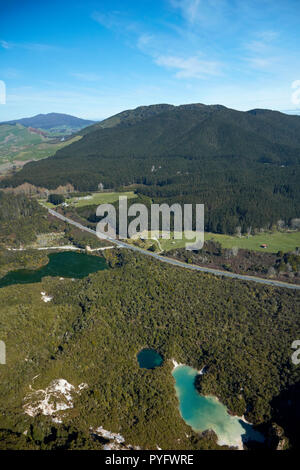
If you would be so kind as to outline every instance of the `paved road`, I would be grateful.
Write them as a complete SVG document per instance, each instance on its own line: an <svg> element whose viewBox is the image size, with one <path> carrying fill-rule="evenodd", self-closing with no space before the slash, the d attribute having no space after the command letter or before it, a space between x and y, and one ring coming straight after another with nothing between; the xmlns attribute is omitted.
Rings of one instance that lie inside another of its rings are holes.
<svg viewBox="0 0 300 470"><path fill-rule="evenodd" d="M103 234L102 238L118 246L119 247L129 249L140 253L147 256L150 256L162 262L187 269L199 271L215 275L238 279L245 281L250 281L272 286L300 290L300 285L291 284L279 281L244 275L239 274L206 267L189 264L148 251L133 245L131 245L122 241L114 239ZM49 208L47 208L50 214L85 231L97 236L96 231L85 226L68 218Z"/></svg>

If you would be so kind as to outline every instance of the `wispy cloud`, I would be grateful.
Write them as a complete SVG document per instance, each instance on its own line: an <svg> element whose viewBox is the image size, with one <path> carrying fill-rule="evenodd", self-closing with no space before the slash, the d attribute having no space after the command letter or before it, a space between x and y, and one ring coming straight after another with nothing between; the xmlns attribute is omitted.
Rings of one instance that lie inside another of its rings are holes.
<svg viewBox="0 0 300 470"><path fill-rule="evenodd" d="M295 105L300 105L300 80L296 80L292 83L291 88L295 90L292 94L291 98L291 102Z"/></svg>
<svg viewBox="0 0 300 470"><path fill-rule="evenodd" d="M5 49L10 49L19 48L31 51L44 52L50 51L59 49L59 47L54 45L39 43L18 43L9 41L9 42L4 40L0 40L0 46Z"/></svg>
<svg viewBox="0 0 300 470"><path fill-rule="evenodd" d="M0 46L4 49L9 49L10 47L9 43L8 42L4 40L0 40Z"/></svg>
<svg viewBox="0 0 300 470"><path fill-rule="evenodd" d="M3 68L5 69L0 69L0 75L2 78L9 79L14 79L19 77L20 75L19 71L17 69L13 68Z"/></svg>
<svg viewBox="0 0 300 470"><path fill-rule="evenodd" d="M145 48L153 43L153 35L146 33L142 33L138 38L137 42L137 46L140 50L144 50Z"/></svg>
<svg viewBox="0 0 300 470"><path fill-rule="evenodd" d="M156 65L175 71L175 77L182 79L191 79L189 78L203 79L213 75L221 75L222 64L216 60L206 60L205 55L199 56L199 49L192 51L195 53L187 52L189 48L182 40L182 35L172 29L163 33L149 32L143 23L137 22L130 19L127 14L117 11L113 11L108 13L96 12L92 13L92 18L102 26L113 31L119 35L130 36L130 46L134 45L139 50L145 55L150 57ZM203 0L170 0L173 8L181 8L186 13L188 20L192 22L197 17L199 8ZM206 0L212 4L217 0Z"/></svg>
<svg viewBox="0 0 300 470"><path fill-rule="evenodd" d="M102 26L106 27L105 28L113 30L117 32L133 31L137 31L139 25L134 21L128 18L127 15L119 11L113 11L106 13L96 11L91 14L92 20L94 20Z"/></svg>
<svg viewBox="0 0 300 470"><path fill-rule="evenodd" d="M246 49L250 50L251 52L258 53L264 53L270 49L274 43L275 40L279 37L279 33L274 31L263 31L256 33L255 38L255 39L252 40L245 44Z"/></svg>
<svg viewBox="0 0 300 470"><path fill-rule="evenodd" d="M234 10L239 8L239 0L231 1L233 0L169 0L169 3L172 8L178 11L186 22L191 27L196 27L199 25L209 28L216 25L216 24L224 21Z"/></svg>
<svg viewBox="0 0 300 470"><path fill-rule="evenodd" d="M200 79L205 78L212 75L221 75L221 64L217 62L211 61L202 60L195 56L187 58L185 58L174 56L159 56L155 61L157 65L163 66L167 68L176 69L177 71L175 75L178 78L196 78Z"/></svg>
<svg viewBox="0 0 300 470"><path fill-rule="evenodd" d="M31 51L44 52L52 51L54 50L58 50L59 48L58 46L50 45L51 44L35 43L26 43L17 45L15 45Z"/></svg>
<svg viewBox="0 0 300 470"><path fill-rule="evenodd" d="M196 20L199 19L199 9L202 2L201 0L170 0L170 3L173 8L178 9L180 10L183 16L187 21L191 23L195 23Z"/></svg>
<svg viewBox="0 0 300 470"><path fill-rule="evenodd" d="M93 73L81 73L73 72L75 73L71 73L71 75L79 80L90 82L95 82L100 80L101 79L100 75Z"/></svg>
<svg viewBox="0 0 300 470"><path fill-rule="evenodd" d="M254 58L247 58L245 59L248 64L253 68L258 69L268 69L276 63L277 59L272 57L266 58L256 57L252 57Z"/></svg>
<svg viewBox="0 0 300 470"><path fill-rule="evenodd" d="M244 60L253 68L258 69L262 69L266 70L271 68L275 64L279 61L279 55L276 49L276 41L279 36L279 33L274 31L260 31L262 32L257 32L252 40L245 44L245 48L249 54Z"/></svg>
<svg viewBox="0 0 300 470"><path fill-rule="evenodd" d="M178 79L207 79L213 76L225 76L227 70L231 69L231 76L235 76L235 72L244 73L248 76L255 71L259 72L263 75L267 73L279 74L279 67L283 67L284 60L280 46L281 35L279 30L264 28L258 17L257 8L260 2L269 12L271 0L252 0L251 5L244 0L166 0L176 18L174 22L163 23L166 29L152 28L141 21L137 22L132 20L126 12L113 11L106 13L97 12L92 15L93 19L119 36L123 36L129 47L135 47L146 56L150 57L155 64L168 70ZM246 27L242 28L243 23Z"/></svg>
<svg viewBox="0 0 300 470"><path fill-rule="evenodd" d="M117 18L117 14L113 12L107 13L95 12L90 16L98 23L106 28L112 28L118 25L119 21Z"/></svg>

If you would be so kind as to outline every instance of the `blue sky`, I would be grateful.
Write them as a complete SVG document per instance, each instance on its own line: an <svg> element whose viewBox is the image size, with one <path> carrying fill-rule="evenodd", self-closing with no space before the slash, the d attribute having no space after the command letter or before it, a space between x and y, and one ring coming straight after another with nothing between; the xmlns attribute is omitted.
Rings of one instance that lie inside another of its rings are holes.
<svg viewBox="0 0 300 470"><path fill-rule="evenodd" d="M6 104L0 104L0 121L50 112L62 112L90 119L101 119L128 108L157 103L179 104L197 102L208 104L219 104L242 110L258 107L292 111L300 108L300 26L300 0L105 0L76 0L72 1L42 0L0 1L0 80L6 84Z"/></svg>

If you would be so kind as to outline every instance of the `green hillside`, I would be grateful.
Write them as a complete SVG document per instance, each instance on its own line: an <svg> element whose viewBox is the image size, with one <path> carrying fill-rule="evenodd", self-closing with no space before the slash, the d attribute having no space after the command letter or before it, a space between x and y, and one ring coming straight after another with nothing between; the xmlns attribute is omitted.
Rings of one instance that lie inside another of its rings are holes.
<svg viewBox="0 0 300 470"><path fill-rule="evenodd" d="M16 186L26 181L35 185L55 188L61 184L72 183L76 189L84 191L96 190L100 182L106 188L116 189L123 186L136 185L137 191L158 202L202 203L206 205L206 232L233 233L238 225L244 231L251 228L269 228L282 219L287 225L292 218L300 216L299 164L300 160L300 117L266 110L254 110L246 113L218 106L194 105L176 106L160 105L156 107L139 108L126 114L114 116L110 121L112 127L100 128L100 123L89 128L89 132L78 141L58 151L54 157L29 164L12 178L1 182L2 186Z"/></svg>
<svg viewBox="0 0 300 470"><path fill-rule="evenodd" d="M0 168L6 164L24 162L28 160L36 160L50 156L56 153L57 150L75 141L80 139L80 136L76 136L70 139L55 138L51 137L48 133L25 127L20 124L0 124Z"/></svg>
<svg viewBox="0 0 300 470"><path fill-rule="evenodd" d="M12 164L16 163L17 168L22 166L22 162L41 159L55 154L57 150L75 141L80 139L80 135L70 138L71 134L76 133L86 126L93 124L93 121L87 120L64 114L56 113L50 113L48 114L41 114L28 118L24 118L17 120L0 123L0 172L6 171L12 168Z"/></svg>
<svg viewBox="0 0 300 470"><path fill-rule="evenodd" d="M157 104L159 105L141 106L132 110L126 110L113 116L103 120L93 125L87 127L79 132L81 136L99 129L107 128L111 128L121 124L131 125L143 120L149 117L152 117L165 111L173 109L174 107L173 105L165 104Z"/></svg>
<svg viewBox="0 0 300 470"><path fill-rule="evenodd" d="M26 181L36 185L54 188L61 184L72 183L76 189L84 191L95 190L101 182L105 187L113 189L130 185L137 185L137 191L159 202L202 203L206 204L206 231L232 234L237 226L242 226L242 231L252 228L268 228L282 219L287 225L291 219L300 216L299 166L300 162L300 117L266 110L253 110L249 112L239 112L219 105L209 106L195 104L175 107L166 105L142 108L114 116L107 121L109 127L102 128L101 123L91 126L82 139L58 151L54 157L27 165L13 178L0 183L7 186L16 186Z"/></svg>

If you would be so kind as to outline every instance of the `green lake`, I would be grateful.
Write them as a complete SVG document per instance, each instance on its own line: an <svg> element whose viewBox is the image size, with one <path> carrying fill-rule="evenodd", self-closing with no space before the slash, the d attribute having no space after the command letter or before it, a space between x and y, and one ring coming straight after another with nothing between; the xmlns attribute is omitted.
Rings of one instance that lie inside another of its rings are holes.
<svg viewBox="0 0 300 470"><path fill-rule="evenodd" d="M203 396L198 393L194 384L195 378L198 372L189 366L181 365L174 368L172 374L176 381L175 386L177 396L179 400L179 406L181 415L186 423L192 427L195 431L199 432L211 429L217 434L219 444L242 448L242 443L251 440L262 442L264 439L262 435L253 429L251 425L245 422L240 418L229 414L225 406L214 397L210 396Z"/></svg>
<svg viewBox="0 0 300 470"><path fill-rule="evenodd" d="M162 365L163 361L163 357L155 350L150 348L145 348L140 351L137 355L138 362L140 367L143 368L149 369L153 369Z"/></svg>
<svg viewBox="0 0 300 470"><path fill-rule="evenodd" d="M22 269L8 272L5 276L0 279L0 288L11 285L18 284L36 283L41 281L43 277L48 276L56 277L55 276L80 279L85 277L91 273L106 269L108 267L104 258L83 253L73 252L69 252L65 252L55 253L48 255L49 261L47 265L35 270Z"/></svg>

